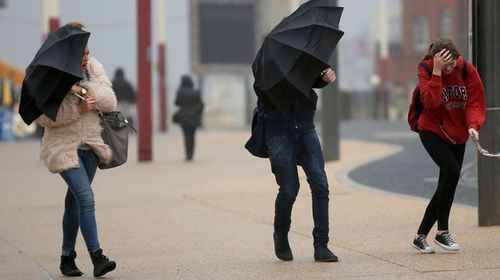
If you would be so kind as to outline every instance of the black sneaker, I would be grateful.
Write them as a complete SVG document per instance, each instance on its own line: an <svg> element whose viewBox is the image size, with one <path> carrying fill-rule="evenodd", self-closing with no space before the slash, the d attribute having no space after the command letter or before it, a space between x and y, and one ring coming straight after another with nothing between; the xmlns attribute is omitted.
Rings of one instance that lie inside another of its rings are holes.
<svg viewBox="0 0 500 280"><path fill-rule="evenodd" d="M288 240L288 235L286 234L279 234L273 233L273 235L275 251L276 256L281 260L285 261L289 261L293 260L293 256Z"/></svg>
<svg viewBox="0 0 500 280"><path fill-rule="evenodd" d="M316 262L338 262L338 257L325 246L316 246L314 250L314 258Z"/></svg>
<svg viewBox="0 0 500 280"><path fill-rule="evenodd" d="M431 254L435 253L434 249L428 244L426 240L426 236L422 234L420 234L414 239L413 244L413 248L424 254Z"/></svg>
<svg viewBox="0 0 500 280"><path fill-rule="evenodd" d="M446 250L453 251L458 251L460 250L460 246L453 240L449 232L447 231L440 234L436 234L436 236L434 242L441 247Z"/></svg>
<svg viewBox="0 0 500 280"><path fill-rule="evenodd" d="M75 259L77 255L75 251L70 251L70 255L68 256L61 256L60 270L63 275L71 277L83 275L83 271L82 273L78 268L75 263Z"/></svg>
<svg viewBox="0 0 500 280"><path fill-rule="evenodd" d="M104 255L103 254L102 249L100 249L95 252L91 254L92 264L93 262L94 267L94 271L93 273L94 277L98 277L103 275L115 269L116 268L116 264L115 262L110 260Z"/></svg>

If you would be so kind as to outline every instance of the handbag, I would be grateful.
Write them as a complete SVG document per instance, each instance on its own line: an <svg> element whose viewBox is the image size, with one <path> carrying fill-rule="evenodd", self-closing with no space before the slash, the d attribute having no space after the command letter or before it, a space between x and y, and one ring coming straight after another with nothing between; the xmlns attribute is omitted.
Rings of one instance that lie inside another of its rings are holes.
<svg viewBox="0 0 500 280"><path fill-rule="evenodd" d="M181 114L179 109L178 111L173 114L172 122L173 120L173 122L178 124L181 123Z"/></svg>
<svg viewBox="0 0 500 280"><path fill-rule="evenodd" d="M245 147L252 155L258 157L263 158L267 158L269 157L265 134L265 129L264 116L265 112L258 107L256 107L253 112L253 115L251 129L251 135L250 139L246 142Z"/></svg>
<svg viewBox="0 0 500 280"><path fill-rule="evenodd" d="M129 131L131 130L137 133L137 130L131 125L129 123L123 114L119 111L114 111L110 112L99 112L102 129L101 136L105 144L109 146L112 152L112 157L109 163L100 162L98 166L101 169L107 169L119 166L123 164L127 161L128 149L128 141Z"/></svg>

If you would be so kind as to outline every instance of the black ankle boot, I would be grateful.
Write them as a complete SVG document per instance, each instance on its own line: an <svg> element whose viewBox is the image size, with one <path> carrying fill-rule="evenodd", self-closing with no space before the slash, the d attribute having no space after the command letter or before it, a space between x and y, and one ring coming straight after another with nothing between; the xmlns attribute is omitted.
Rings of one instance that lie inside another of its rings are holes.
<svg viewBox="0 0 500 280"><path fill-rule="evenodd" d="M289 261L293 260L293 256L288 240L288 235L286 234L279 234L273 233L275 252L276 256L281 260L285 261Z"/></svg>
<svg viewBox="0 0 500 280"><path fill-rule="evenodd" d="M68 256L61 256L60 270L63 275L72 277L75 276L79 276L83 275L83 271L82 273L78 268L75 263L75 259L77 255L75 251L70 251L70 255Z"/></svg>
<svg viewBox="0 0 500 280"><path fill-rule="evenodd" d="M103 275L115 269L116 268L116 264L115 262L110 260L102 253L102 249L100 249L95 252L91 254L91 257L93 265L94 265L94 269L93 273L94 277L98 277Z"/></svg>
<svg viewBox="0 0 500 280"><path fill-rule="evenodd" d="M315 246L314 251L314 258L316 262L338 262L338 258L334 253L329 250L327 246Z"/></svg>

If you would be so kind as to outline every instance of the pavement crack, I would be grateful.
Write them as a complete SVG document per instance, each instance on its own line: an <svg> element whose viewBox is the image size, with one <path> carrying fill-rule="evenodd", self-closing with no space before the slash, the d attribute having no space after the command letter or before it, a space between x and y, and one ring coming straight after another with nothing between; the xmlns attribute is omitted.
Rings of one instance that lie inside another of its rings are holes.
<svg viewBox="0 0 500 280"><path fill-rule="evenodd" d="M41 265L31 256L27 253L18 248L11 242L1 235L0 236L0 241L4 244L10 249L14 252L19 255L26 260L38 271L44 276L44 279L49 280L54 280L48 271Z"/></svg>

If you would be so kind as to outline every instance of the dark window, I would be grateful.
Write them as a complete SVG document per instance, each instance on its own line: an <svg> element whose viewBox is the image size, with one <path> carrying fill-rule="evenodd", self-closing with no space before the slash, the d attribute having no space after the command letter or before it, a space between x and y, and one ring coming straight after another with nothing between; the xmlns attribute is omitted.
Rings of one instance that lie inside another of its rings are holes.
<svg viewBox="0 0 500 280"><path fill-rule="evenodd" d="M442 37L451 37L452 35L452 21L451 10L448 8L443 8L440 13L440 32Z"/></svg>
<svg viewBox="0 0 500 280"><path fill-rule="evenodd" d="M250 4L225 4L203 3L199 7L199 38L200 64L207 64L215 63L226 64L245 64L252 63L255 53L255 33L254 22L255 14L254 5Z"/></svg>
<svg viewBox="0 0 500 280"><path fill-rule="evenodd" d="M414 50L418 51L422 51L426 50L429 43L430 38L429 23L427 18L423 16L417 16L413 18L413 46Z"/></svg>

